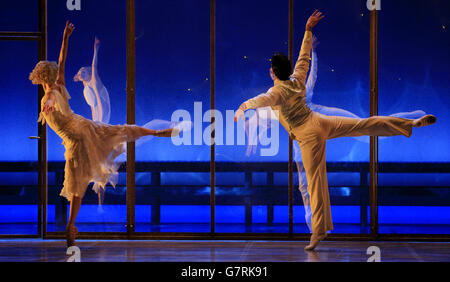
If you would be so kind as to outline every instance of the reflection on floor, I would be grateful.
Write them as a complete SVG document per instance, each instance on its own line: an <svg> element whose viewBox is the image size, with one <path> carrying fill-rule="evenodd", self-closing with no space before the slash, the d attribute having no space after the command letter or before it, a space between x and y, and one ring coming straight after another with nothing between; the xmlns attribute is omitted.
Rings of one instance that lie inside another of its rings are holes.
<svg viewBox="0 0 450 282"><path fill-rule="evenodd" d="M382 234L450 234L450 224L431 224L427 225L423 224L411 224L407 225L393 224L379 224L379 232ZM216 223L216 233L289 233L289 227L287 223L275 223L270 226L266 224L253 224L249 226L237 223ZM209 223L164 223L157 225L147 223L137 222L135 228L136 232L184 232L209 233L211 228ZM80 232L126 232L126 222L121 223L76 223ZM15 234L28 235L37 234L37 224L33 223L25 223L21 224L17 223L2 223L0 226L0 234ZM334 229L332 233L337 234L366 234L370 231L368 227L362 227L358 224L354 224L334 223ZM310 233L306 224L294 224L294 233ZM48 232L63 232L66 226L56 226L50 222L47 226Z"/></svg>
<svg viewBox="0 0 450 282"><path fill-rule="evenodd" d="M339 242L325 241L320 244L316 252L307 252L302 249L308 242L276 241L126 241L106 241L80 240L77 244L81 252L81 262L137 262L141 261L152 262L219 262L223 261L230 262L364 262L368 260L367 249L372 246L379 247L381 261L386 262L390 261L395 262L450 262L450 243L381 242ZM65 244L64 240L52 240L28 239L26 240L0 240L0 261L5 262L25 261L30 262L62 262L67 260Z"/></svg>

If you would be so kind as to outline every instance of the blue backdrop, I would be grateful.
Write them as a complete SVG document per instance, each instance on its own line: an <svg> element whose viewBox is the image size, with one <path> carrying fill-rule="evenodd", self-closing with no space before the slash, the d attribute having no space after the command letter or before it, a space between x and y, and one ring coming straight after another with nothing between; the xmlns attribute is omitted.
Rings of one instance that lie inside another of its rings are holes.
<svg viewBox="0 0 450 282"><path fill-rule="evenodd" d="M449 162L450 119L449 72L449 20L450 2L445 0L423 1L398 0L382 2L380 14L380 65L379 110L382 115L419 110L436 115L439 122L432 126L416 130L411 138L399 137L380 139L379 158L380 162ZM194 117L194 102L202 102L204 114L210 107L210 0L176 0L158 1L136 0L136 123L142 125L154 119L169 120L176 109L185 109ZM244 101L267 90L273 83L269 77L270 57L274 51L288 52L288 1L270 0L229 0L216 2L216 106L224 115L226 110L234 110ZM319 0L315 1L294 1L294 58L297 58L307 18L317 7L327 15L314 31L320 42L318 49L318 78L314 92L313 103L345 109L361 117L369 117L369 12L366 7L366 1L344 1ZM77 27L71 38L66 69L67 87L72 97L70 103L73 111L88 118L92 116L83 96L83 86L72 79L80 67L91 65L95 35L101 40L99 63L100 76L109 92L111 100L111 124L126 124L126 5L124 0L82 0L82 11L68 11L66 1L48 0L48 59L54 61L58 59L63 30L67 18ZM5 42L0 42L0 91L2 98L0 115L2 119L0 161L37 161L37 143L27 138L37 134L37 89L27 78L37 61L37 42ZM210 149L207 145L187 146L174 146L169 139L154 139L137 148L136 160L141 161L210 161ZM3 0L0 12L0 31L37 31L37 0ZM217 161L250 161L263 162L288 160L288 137L284 129L280 128L280 150L274 157L261 157L258 152L247 157L245 146L216 146ZM328 142L327 161L369 161L369 144L348 137ZM408 209L393 207L380 209L380 223L410 222L401 215L414 213L418 223L424 223L424 215L436 217L449 207ZM380 183L399 185L449 186L449 177L445 174L424 176L386 175L380 175ZM64 149L58 136L49 129L48 161L64 161ZM186 211L197 215L204 221L204 206L195 208L187 206L172 212L162 209L163 220ZM125 206L120 206L109 212L116 222L124 222ZM345 222L352 219L351 210L335 208L337 218ZM183 179L188 182L209 183L209 176L197 174ZM241 209L236 209L234 214L224 210L223 216L231 220L242 221ZM23 181L27 177L1 174L1 179L8 183ZM285 224L288 217L286 207L279 207L277 221ZM303 217L302 210L295 210L296 219L300 222ZM437 222L448 223L448 217L438 217ZM205 121L202 130L210 124ZM360 183L357 175L353 180ZM334 181L330 175L330 185Z"/></svg>
<svg viewBox="0 0 450 282"><path fill-rule="evenodd" d="M448 74L449 53L448 14L450 4L445 1L406 1L383 1L380 19L380 114L389 114L420 109L438 116L438 123L432 127L416 131L410 140L400 137L381 140L380 161L448 161L450 157L448 146L450 117L447 109L450 105ZM143 124L155 118L170 120L171 113L177 109L185 109L193 113L193 102L203 101L203 112L209 109L209 6L204 0L178 1L137 1L137 103L136 108L137 124ZM274 50L287 53L287 4L277 1L219 1L217 9L217 78L216 97L218 110L235 110L241 102L268 89L272 83L268 75L269 59ZM313 100L317 104L343 108L363 117L369 116L369 93L368 84L369 50L368 45L369 31L368 12L364 1L314 1L314 3L296 2L294 17L294 53L297 57L307 17L315 7L324 10L327 18L314 30L320 42L318 49L319 63L318 79ZM105 4L101 1L82 1L82 11L68 11L64 1L49 1L48 38L48 58L57 61L65 20L70 19L77 27L71 39L67 67L68 89L72 96L71 105L74 111L89 118L90 110L82 95L82 85L71 80L80 67L91 65L94 36L98 36L102 42L99 61L100 75L111 96L112 124L126 123L126 32L125 1L115 0ZM0 160L34 160L35 153L26 137L35 134L36 126L23 121L26 115L36 117L34 90L26 78L36 62L34 43L8 43L0 44L0 55L4 66L10 66L16 73L3 68L0 89L7 102L2 108L3 132L14 135L1 140L9 149L0 151ZM137 160L210 160L205 147L176 148L166 140L155 140L154 144L144 146ZM3 1L0 17L0 30L33 30L37 21L35 1L30 0L26 10L15 1ZM329 161L368 161L368 147L365 143L346 138L331 141L327 152ZM270 159L248 158L242 145L218 148L219 153L236 160L266 161ZM49 160L63 160L63 148L58 138L50 131ZM286 161L288 147L282 143L278 154L271 160ZM281 130L282 142L285 133Z"/></svg>

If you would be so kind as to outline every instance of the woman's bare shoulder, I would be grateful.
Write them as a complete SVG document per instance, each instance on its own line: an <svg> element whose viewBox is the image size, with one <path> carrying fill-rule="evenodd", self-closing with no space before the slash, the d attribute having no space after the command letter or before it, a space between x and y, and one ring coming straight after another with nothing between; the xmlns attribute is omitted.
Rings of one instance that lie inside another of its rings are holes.
<svg viewBox="0 0 450 282"><path fill-rule="evenodd" d="M59 87L57 85L53 85L53 86L45 90L45 94L44 97L50 97L55 95L55 92L59 92L61 91Z"/></svg>

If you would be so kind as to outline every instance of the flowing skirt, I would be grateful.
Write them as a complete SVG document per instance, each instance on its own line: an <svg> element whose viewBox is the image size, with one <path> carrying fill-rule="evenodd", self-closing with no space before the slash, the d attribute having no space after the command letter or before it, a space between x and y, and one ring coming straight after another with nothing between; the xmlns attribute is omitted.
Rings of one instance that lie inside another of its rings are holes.
<svg viewBox="0 0 450 282"><path fill-rule="evenodd" d="M73 113L67 121L64 126L57 130L57 134L63 139L63 144L66 150L65 155L66 162L65 167L65 175L64 186L60 195L71 201L73 196L79 197L83 197L89 183L94 182L93 190L97 193L109 183L113 186L117 184L119 164L121 163L115 162L116 157L125 151L125 142L131 142L141 137L139 127L132 125L111 125L92 121Z"/></svg>

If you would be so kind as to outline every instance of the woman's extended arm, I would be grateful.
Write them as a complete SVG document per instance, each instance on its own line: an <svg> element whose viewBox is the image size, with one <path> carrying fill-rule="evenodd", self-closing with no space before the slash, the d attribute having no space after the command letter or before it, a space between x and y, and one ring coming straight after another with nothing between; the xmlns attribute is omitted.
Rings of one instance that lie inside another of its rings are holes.
<svg viewBox="0 0 450 282"><path fill-rule="evenodd" d="M100 88L102 87L102 83L99 77L98 72L98 53L100 45L100 42L97 37L95 37L94 50L94 52L92 64L92 71L91 75L92 87L93 87L96 98L97 103L96 104L96 114L98 121L104 122L103 118L104 116L104 108L103 102L100 96Z"/></svg>
<svg viewBox="0 0 450 282"><path fill-rule="evenodd" d="M63 40L58 63L58 72L57 76L56 83L61 85L65 85L65 63L67 55L68 45L68 40L75 28L73 24L68 22L67 20L66 25L66 26L64 31Z"/></svg>
<svg viewBox="0 0 450 282"><path fill-rule="evenodd" d="M92 78L90 79L97 79L98 73L98 68L97 70L98 64L98 53L100 45L100 42L98 38L96 37L95 36L94 49L94 54L92 64Z"/></svg>

